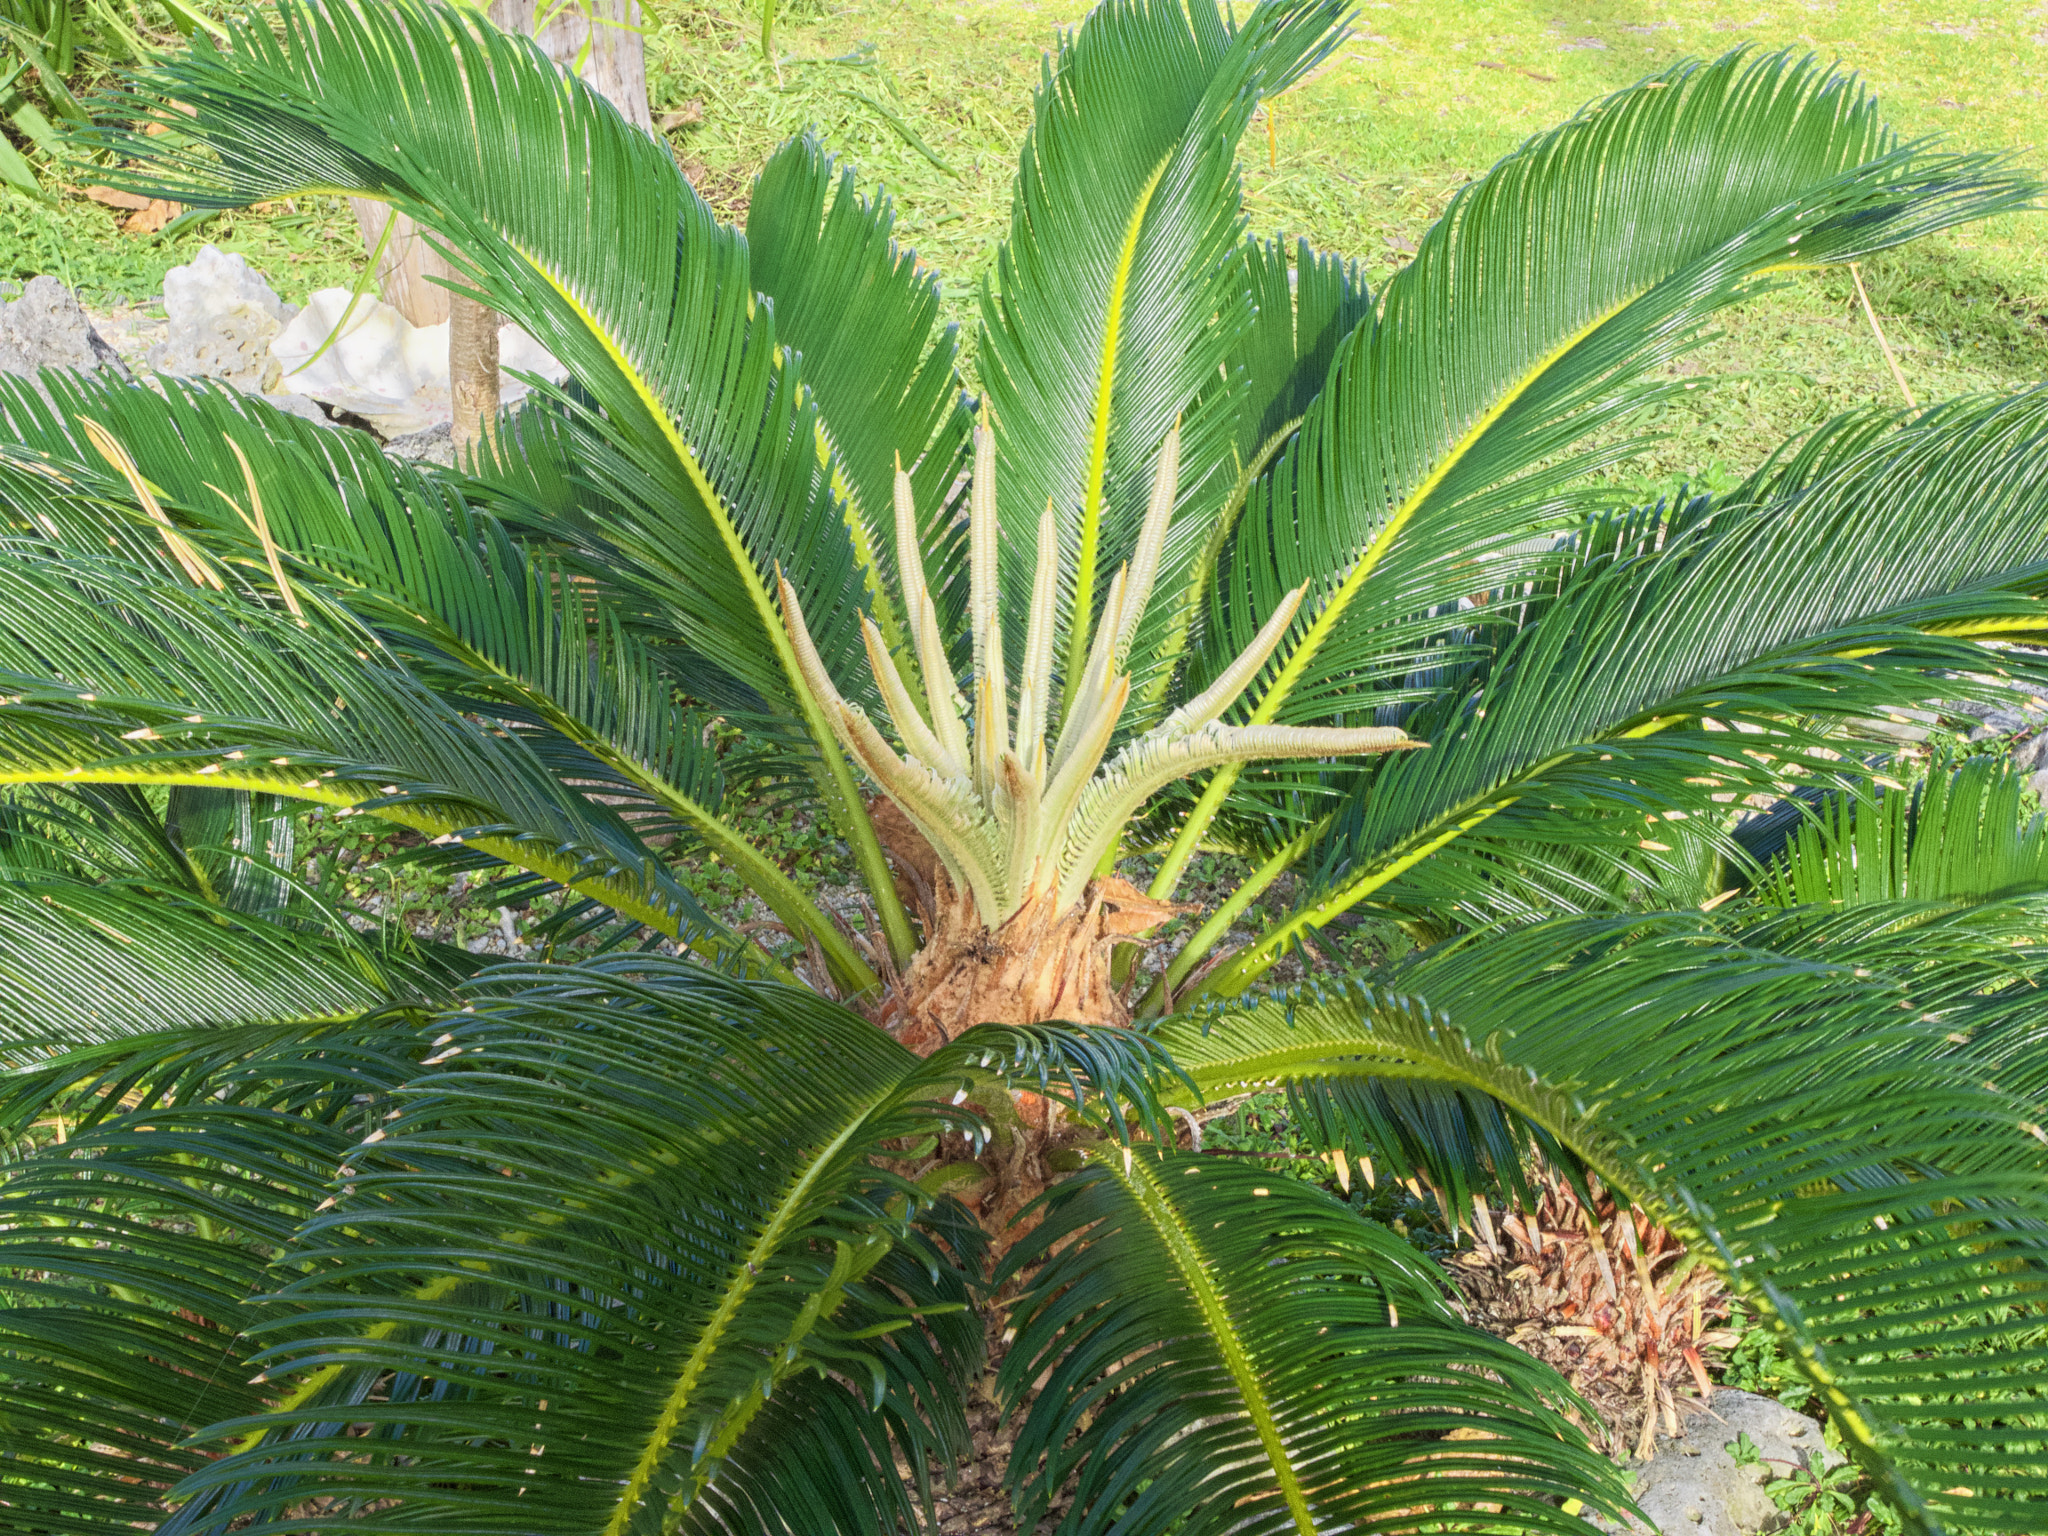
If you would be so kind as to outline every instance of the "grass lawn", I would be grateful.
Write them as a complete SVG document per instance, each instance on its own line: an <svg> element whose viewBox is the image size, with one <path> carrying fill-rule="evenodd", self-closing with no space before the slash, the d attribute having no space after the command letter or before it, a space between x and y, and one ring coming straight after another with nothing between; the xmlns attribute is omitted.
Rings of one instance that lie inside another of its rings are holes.
<svg viewBox="0 0 2048 1536"><path fill-rule="evenodd" d="M1624 0L1362 1L1352 41L1251 132L1243 162L1254 230L1291 235L1361 259L1375 280L1396 269L1454 191L1531 133L1675 60L1744 45L1809 51L1861 71L1905 136L2009 153L2048 170L2048 4L2017 0L1960 11L1926 0ZM770 60L761 53L759 0L650 0L649 91L677 154L706 195L729 217L742 214L751 177L776 143L808 128L897 200L900 236L942 275L949 314L966 323L1007 221L1009 187L1044 47L1086 12L1084 0L784 0ZM1846 272L1806 276L1726 317L1722 335L1683 365L1724 382L1663 409L1660 440L1626 477L1646 489L1688 476L1711 483L1752 464L1787 434L1852 405L1900 398ZM1922 399L2048 380L2048 225L2020 215L1926 242L1868 265L1864 281L1910 386ZM352 279L364 258L351 221L333 199L222 215L168 237L121 233L111 212L75 196L52 208L0 193L0 281L52 270L99 303L154 295L166 270L209 240L249 256L289 301Z"/></svg>
<svg viewBox="0 0 2048 1536"><path fill-rule="evenodd" d="M2048 168L2048 5L1985 6L1964 13L1936 3L1865 0L1629 0L1625 3L1365 0L1353 39L1249 136L1243 162L1254 231L1295 235L1363 260L1375 280L1395 269L1456 190L1532 133L1682 57L1709 57L1743 44L1810 52L1861 71L1907 138L1941 136L1958 147L2000 151ZM752 175L776 143L808 127L897 199L900 237L941 273L951 314L965 322L1007 222L1009 186L1044 46L1087 11L1081 0L944 0L944 4L794 0L778 16L772 63L762 57L757 5L656 2L649 77L655 109L702 117L672 133L678 152L712 202L737 216ZM1642 483L1746 468L1789 433L1854 405L1900 398L1846 272L1807 276L1726 318L1723 335L1686 364L1726 382L1668 409L1657 426L1669 434L1631 476ZM1922 399L2048 380L2048 225L2023 215L1935 239L1870 264L1864 280L1910 386Z"/></svg>

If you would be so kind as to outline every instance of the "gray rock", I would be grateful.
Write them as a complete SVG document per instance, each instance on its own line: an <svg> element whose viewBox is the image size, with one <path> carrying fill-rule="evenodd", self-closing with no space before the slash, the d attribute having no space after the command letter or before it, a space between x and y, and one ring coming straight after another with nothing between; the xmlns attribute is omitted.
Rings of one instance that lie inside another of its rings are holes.
<svg viewBox="0 0 2048 1536"><path fill-rule="evenodd" d="M19 298L0 306L0 371L31 377L46 366L86 372L108 369L125 376L127 371L112 347L98 334L73 293L53 276L32 278Z"/></svg>
<svg viewBox="0 0 2048 1536"><path fill-rule="evenodd" d="M284 304L241 254L227 255L209 243L189 265L174 267L165 275L163 299L168 325L165 340L150 349L147 360L153 369L183 377L218 379L246 392L261 393L279 387L282 371L270 345L298 311Z"/></svg>
<svg viewBox="0 0 2048 1536"><path fill-rule="evenodd" d="M1862 722L1862 728L1870 734L1906 745L1924 743L1939 724L1939 716L1933 711L1916 707L1895 707L1884 716L1872 717Z"/></svg>
<svg viewBox="0 0 2048 1536"><path fill-rule="evenodd" d="M1636 1469L1635 1499L1660 1536L1751 1536L1780 1522L1780 1513L1765 1491L1769 1483L1818 1457L1823 1467L1832 1468L1844 1461L1842 1454L1826 1447L1818 1424L1770 1399L1721 1387L1708 1407L1694 1415L1681 1439L1661 1443L1656 1459ZM1745 1432L1764 1458L1760 1465L1738 1466L1726 1448Z"/></svg>
<svg viewBox="0 0 2048 1536"><path fill-rule="evenodd" d="M394 437L385 442L385 452L390 456L406 460L453 467L455 463L455 452L452 439L452 425L443 421L422 430Z"/></svg>
<svg viewBox="0 0 2048 1536"><path fill-rule="evenodd" d="M2048 722L2048 706L2030 691L2016 689L2012 707L1965 700L1942 701L1941 708L1945 713L1976 719L1980 723L1969 730L1967 738L1973 742L2035 729Z"/></svg>
<svg viewBox="0 0 2048 1536"><path fill-rule="evenodd" d="M2048 730L2043 730L2016 743L2010 755L2014 768L2026 777L2028 783L2048 804Z"/></svg>
<svg viewBox="0 0 2048 1536"><path fill-rule="evenodd" d="M270 406L318 425L333 428L336 424L319 403L308 396L296 393L270 393L258 397Z"/></svg>

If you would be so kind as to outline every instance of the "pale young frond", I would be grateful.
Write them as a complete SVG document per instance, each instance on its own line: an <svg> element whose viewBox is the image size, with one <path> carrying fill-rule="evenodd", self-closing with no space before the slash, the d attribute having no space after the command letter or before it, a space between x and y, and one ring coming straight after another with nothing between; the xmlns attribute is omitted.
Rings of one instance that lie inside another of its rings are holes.
<svg viewBox="0 0 2048 1536"><path fill-rule="evenodd" d="M1058 775L1070 761L1079 743L1097 736L1098 717L1110 694L1114 673L1115 634L1127 606L1129 566L1120 567L1112 581L1103 607L1102 624L1098 627L1080 687L1075 691L1069 718L1063 724L1053 756L1053 773Z"/></svg>
<svg viewBox="0 0 2048 1536"><path fill-rule="evenodd" d="M985 422L976 428L973 478L970 491L970 613L973 666L977 679L986 680L997 708L1006 708L1007 687L1000 613L999 530L995 486L995 446L992 432ZM997 740L1007 736L1007 731L996 731ZM977 692L977 716L981 714Z"/></svg>
<svg viewBox="0 0 2048 1536"><path fill-rule="evenodd" d="M911 816L955 881L971 892L979 908L989 910L1001 905L1000 887L1007 865L1002 837L984 805L962 780L945 780L925 765L900 759L860 709L841 700L826 710L843 744L891 798Z"/></svg>
<svg viewBox="0 0 2048 1536"><path fill-rule="evenodd" d="M898 455L894 480L894 515L899 584L928 707L925 717L942 750L942 758L933 763L951 776L966 773L968 742L957 699L957 684L949 663L926 576L910 477L903 468Z"/></svg>
<svg viewBox="0 0 2048 1536"><path fill-rule="evenodd" d="M1076 807L1081 802L1113 735L1115 726L1129 698L1130 682L1129 677L1120 677L1095 715L1093 728L1087 736L1079 740L1075 751L1065 766L1056 773L1046 792L1046 825L1063 837Z"/></svg>
<svg viewBox="0 0 2048 1536"><path fill-rule="evenodd" d="M1129 594L1122 619L1116 630L1112 665L1120 669L1127 660L1141 620L1148 605L1161 562L1178 492L1180 448L1180 426L1177 421L1163 442L1152 494L1130 565Z"/></svg>
<svg viewBox="0 0 2048 1536"><path fill-rule="evenodd" d="M1039 524L1036 566L1019 698L1016 750L1026 764L1043 751L1045 713L1050 693L1055 642L1060 564L1057 521L1054 506L1049 500Z"/></svg>
<svg viewBox="0 0 2048 1536"><path fill-rule="evenodd" d="M949 777L956 776L963 771L962 765L950 761L946 749L927 725L910 697L879 628L870 618L862 617L862 635L871 670L882 694L893 728L911 756Z"/></svg>
<svg viewBox="0 0 2048 1536"><path fill-rule="evenodd" d="M1089 782L1071 817L1060 858L1058 898L1063 904L1078 899L1097 866L1135 812L1162 787L1199 771L1257 760L1335 758L1427 747L1394 727L1335 728L1258 726L1232 727L1212 722L1194 730L1169 732L1163 726L1127 746L1102 773Z"/></svg>
<svg viewBox="0 0 2048 1536"><path fill-rule="evenodd" d="M1284 638L1308 590L1305 585L1288 593L1240 656L1234 660L1202 694L1184 704L1160 724L1159 731L1192 731L1218 718L1248 686Z"/></svg>
<svg viewBox="0 0 2048 1536"><path fill-rule="evenodd" d="M970 492L970 619L975 663L971 731L964 725L916 541L917 524L906 477L898 475L896 506L899 576L931 705L929 721L918 711L877 626L865 620L861 630L870 668L902 747L900 754L858 707L839 696L816 650L792 587L778 575L784 614L801 673L846 749L928 840L956 886L969 893L983 922L994 928L1029 902L1051 896L1062 911L1076 903L1131 816L1160 788L1188 774L1263 758L1334 758L1422 745L1395 728L1344 729L1222 725L1218 717L1256 676L1286 635L1305 594L1290 591L1245 651L1199 696L1102 766L1130 699L1132 682L1122 665L1157 578L1179 478L1179 429L1167 435L1133 558L1112 577L1082 675L1048 763L1044 737L1054 681L1060 551L1055 507L1040 519L1029 622L1011 737L1001 624L993 436L984 424L975 439L975 480Z"/></svg>
<svg viewBox="0 0 2048 1536"><path fill-rule="evenodd" d="M796 591L778 565L776 575L784 622L796 656L801 677L821 706L831 708L845 703L832 681L818 652L802 610Z"/></svg>
<svg viewBox="0 0 2048 1536"><path fill-rule="evenodd" d="M970 754L969 739L963 716L965 704L946 656L935 604L927 590L913 614L913 633L917 641L933 730L949 755L949 770L965 776Z"/></svg>

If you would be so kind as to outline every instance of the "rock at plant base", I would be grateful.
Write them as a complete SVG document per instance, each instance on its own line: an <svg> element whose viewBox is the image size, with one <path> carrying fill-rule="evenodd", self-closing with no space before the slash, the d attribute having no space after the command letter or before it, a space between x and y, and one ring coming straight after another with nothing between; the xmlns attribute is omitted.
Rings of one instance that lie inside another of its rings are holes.
<svg viewBox="0 0 2048 1536"><path fill-rule="evenodd" d="M20 297L0 306L0 371L33 378L44 367L66 368L82 372L108 369L124 376L128 372L111 346L98 334L73 293L54 276L40 276L30 280Z"/></svg>
<svg viewBox="0 0 2048 1536"><path fill-rule="evenodd" d="M452 467L456 463L451 422L444 421L420 431L392 438L385 443L385 453L395 458Z"/></svg>
<svg viewBox="0 0 2048 1536"><path fill-rule="evenodd" d="M189 378L217 379L247 393L282 390L280 365L270 346L298 311L284 303L241 254L228 255L208 243L190 264L171 268L164 277L163 301L168 323L166 338L150 350L147 363L154 370Z"/></svg>
<svg viewBox="0 0 2048 1536"><path fill-rule="evenodd" d="M265 403L286 413L325 427L333 428L337 425L320 404L309 396L297 393L271 393L260 396Z"/></svg>
<svg viewBox="0 0 2048 1536"><path fill-rule="evenodd" d="M416 328L388 304L362 296L351 302L349 290L334 287L313 293L306 307L271 344L287 386L363 419L387 441L409 437L453 420L449 390L447 323ZM501 366L560 380L567 372L519 328L507 324L500 331ZM527 385L501 372L501 403L511 405L527 393Z"/></svg>
<svg viewBox="0 0 2048 1536"><path fill-rule="evenodd" d="M1664 1442L1654 1460L1637 1468L1634 1497L1659 1536L1751 1536L1782 1523L1780 1512L1767 1493L1767 1486L1818 1457L1824 1469L1840 1465L1845 1457L1824 1445L1820 1425L1773 1400L1723 1387L1716 1391L1709 1407L1692 1413L1682 1438ZM1727 1448L1745 1433L1764 1458L1760 1465L1738 1466ZM1645 1527L1627 1528L1640 1534Z"/></svg>

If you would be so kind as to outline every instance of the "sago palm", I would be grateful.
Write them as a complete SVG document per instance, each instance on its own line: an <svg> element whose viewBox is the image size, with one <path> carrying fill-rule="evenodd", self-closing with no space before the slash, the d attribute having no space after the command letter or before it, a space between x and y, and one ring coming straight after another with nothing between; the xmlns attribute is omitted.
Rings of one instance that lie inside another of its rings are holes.
<svg viewBox="0 0 2048 1536"><path fill-rule="evenodd" d="M130 177L201 207L313 192L382 199L443 239L460 280L568 365L462 474L423 471L220 390L0 381L0 779L14 788L0 846L0 1119L18 1150L0 1193L0 1510L26 1532L849 1533L917 1528L965 1442L993 1307L1008 1339L994 1390L1017 1419L1008 1477L1020 1519L1074 1532L1558 1530L1627 1499L1549 1368L1462 1324L1424 1259L1322 1189L1175 1146L1173 1109L1275 1083L1333 1162L1427 1179L1452 1220L1536 1158L1593 1169L1709 1263L1813 1385L1840 1440L1913 1529L2047 1530L2041 1288L2048 1251L2042 832L2004 770L1943 765L1909 788L1864 737L1885 712L2047 678L2048 395L1975 400L1821 426L1723 497L1628 510L1593 485L1712 314L1774 280L2028 202L2032 183L1988 160L1897 143L1854 81L1790 58L1739 55L1664 72L1535 139L1468 188L1378 295L1343 260L1247 238L1234 154L1253 110L1330 56L1341 4L1106 3L1051 59L979 324L972 400L930 276L891 241L891 212L806 139L763 169L741 233L718 223L659 146L472 12L284 5L134 82ZM301 876L295 807L394 821L483 904L566 890L554 964L493 967L347 909ZM845 921L746 835L737 807L755 792L797 797L842 840L869 918ZM1276 996L1261 978L1353 912L1405 928L1412 954ZM1160 967L1132 966L1201 849L1239 854L1254 872ZM710 860L738 874L773 920L725 923L690 887ZM1287 874L1293 908L1233 951L1218 945Z"/></svg>

